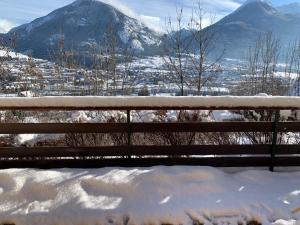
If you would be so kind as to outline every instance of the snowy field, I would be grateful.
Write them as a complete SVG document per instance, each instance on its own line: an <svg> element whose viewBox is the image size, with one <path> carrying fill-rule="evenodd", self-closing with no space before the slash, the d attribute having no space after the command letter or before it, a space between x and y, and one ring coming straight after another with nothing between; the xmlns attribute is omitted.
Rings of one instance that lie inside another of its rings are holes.
<svg viewBox="0 0 300 225"><path fill-rule="evenodd" d="M72 170L68 169L47 171L27 169L22 170L14 169L0 171L0 224L10 223L26 225L81 225L114 224L123 225L132 224L175 224L246 224L253 220L263 224L293 225L299 224L300 218L300 172L286 173L273 173L266 171L251 171L235 173L226 173L221 170L208 167L155 167L151 168L130 168L126 169L114 168L109 168L90 170Z"/></svg>

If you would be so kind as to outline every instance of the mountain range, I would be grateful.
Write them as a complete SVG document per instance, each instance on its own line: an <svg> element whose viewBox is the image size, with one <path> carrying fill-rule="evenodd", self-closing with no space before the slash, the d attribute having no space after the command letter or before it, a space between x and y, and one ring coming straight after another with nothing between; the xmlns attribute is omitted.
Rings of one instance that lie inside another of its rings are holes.
<svg viewBox="0 0 300 225"><path fill-rule="evenodd" d="M121 50L129 47L140 54L146 55L161 54L164 39L162 34L157 33L149 28L144 24L136 19L124 14L112 6L96 0L77 0L71 4L56 10L44 17L39 18L27 24L14 28L6 34L1 35L2 38L7 39L13 35L17 37L16 51L29 54L35 57L49 59L49 52L56 50L59 41L62 40L66 49L72 50L83 53L92 47L101 48L106 42L115 43L117 49ZM205 28L204 32L214 32L217 37L214 48L213 54L217 54L220 49L225 49L225 57L232 58L240 58L245 56L246 52L259 36L269 31L274 33L281 40L283 47L300 36L300 6L297 4L284 6L275 8L263 0L248 0L240 7L235 11L209 27Z"/></svg>
<svg viewBox="0 0 300 225"><path fill-rule="evenodd" d="M218 37L216 45L216 49L225 48L225 57L236 58L244 57L250 46L253 46L258 37L268 32L272 32L274 36L280 39L282 47L288 46L289 42L295 41L298 38L300 38L300 14L286 14L271 6L267 1L259 0L248 0L240 7L235 11L206 29L215 33Z"/></svg>
<svg viewBox="0 0 300 225"><path fill-rule="evenodd" d="M126 15L109 5L96 0L77 0L71 4L56 10L44 17L39 18L27 24L14 28L5 35L7 37L14 35L17 39L16 51L26 53L39 58L48 58L49 52L57 50L59 42L63 40L65 49L83 52L93 48L98 47L108 41L111 45L114 41L119 49L129 47L138 52L146 52L149 54L157 48L160 40L160 35L153 31L137 20Z"/></svg>

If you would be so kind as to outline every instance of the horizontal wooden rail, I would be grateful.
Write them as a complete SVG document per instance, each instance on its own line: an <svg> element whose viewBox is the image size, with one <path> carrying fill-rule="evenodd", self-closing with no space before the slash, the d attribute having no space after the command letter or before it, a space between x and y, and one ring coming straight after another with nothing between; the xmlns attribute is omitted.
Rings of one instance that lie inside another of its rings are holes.
<svg viewBox="0 0 300 225"><path fill-rule="evenodd" d="M126 133L130 127L132 133L141 133L148 132L146 133L163 132L235 132L272 132L273 122L179 122L175 123L97 123L20 123L22 124L16 123L0 124L0 134L43 134L82 133ZM300 132L300 122L279 122L278 127L278 132Z"/></svg>
<svg viewBox="0 0 300 225"><path fill-rule="evenodd" d="M131 155L136 156L158 156L167 155L171 156L186 155L202 156L213 155L268 155L270 151L271 145L196 145L192 146L110 146L88 147L33 147L29 148L23 147L14 147L0 148L0 158L27 157L87 157L92 156L96 157L113 156L118 156L123 157L127 156L129 150L131 150ZM291 148L288 154L300 154L300 148ZM278 151L277 154L283 154L290 147L286 146Z"/></svg>
<svg viewBox="0 0 300 225"><path fill-rule="evenodd" d="M161 156L165 155L172 156L177 156L181 155L186 156L208 156L245 155L269 155L272 145L187 145L189 146L184 145L180 146L110 146L88 147L0 147L0 158L14 158L47 157L108 157L115 156L126 157L130 149L132 156ZM277 155L300 155L300 145L277 145L275 149Z"/></svg>
<svg viewBox="0 0 300 225"><path fill-rule="evenodd" d="M110 146L88 147L16 147L4 147L0 148L0 158L37 157L84 157L93 156L97 157L112 156L127 156L129 150L131 150L131 154L137 156L143 156L168 155L172 156L185 155L203 156L208 155L268 155L270 151L271 145L190 145L186 146ZM277 145L275 150L277 155L283 155L300 154L300 145Z"/></svg>
<svg viewBox="0 0 300 225"><path fill-rule="evenodd" d="M126 167L145 167L161 165L168 166L180 165L199 166L229 167L268 167L270 164L270 157L226 157L204 158L180 158L176 157L170 158L138 158L130 159L126 158L96 159L31 159L9 160L1 160L0 169L11 168L39 168L43 169L54 168L61 168L65 167L72 168L88 168L111 167L119 166ZM300 166L300 157L276 157L273 162L276 167L296 166Z"/></svg>
<svg viewBox="0 0 300 225"><path fill-rule="evenodd" d="M278 132L300 132L300 122L279 122L278 125Z"/></svg>

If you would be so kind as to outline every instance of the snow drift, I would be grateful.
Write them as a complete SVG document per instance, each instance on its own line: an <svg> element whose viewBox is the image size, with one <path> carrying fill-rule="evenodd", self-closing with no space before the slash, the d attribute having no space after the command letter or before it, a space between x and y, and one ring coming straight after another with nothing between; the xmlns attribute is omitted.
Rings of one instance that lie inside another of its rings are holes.
<svg viewBox="0 0 300 225"><path fill-rule="evenodd" d="M27 169L13 169L0 171L0 223L12 223L26 225L58 225L133 224L191 224L197 222L201 224L242 224L254 220L263 224L295 224L300 215L298 208L300 204L300 173L271 173L267 171L252 171L230 174L213 168L203 167L155 167L151 168L131 168L127 169L115 168L109 168L89 170L71 170L67 169L46 171Z"/></svg>

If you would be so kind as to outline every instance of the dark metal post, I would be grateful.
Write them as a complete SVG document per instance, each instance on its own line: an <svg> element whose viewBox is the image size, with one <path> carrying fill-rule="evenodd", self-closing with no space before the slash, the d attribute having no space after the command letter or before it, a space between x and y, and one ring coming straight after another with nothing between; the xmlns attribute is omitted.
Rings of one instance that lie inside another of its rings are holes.
<svg viewBox="0 0 300 225"><path fill-rule="evenodd" d="M132 133L131 128L132 130L131 125L131 111L129 110L127 110L127 121L128 127L127 140L127 144L129 148L128 157L130 160L131 158L131 144L132 146L131 139L131 135Z"/></svg>
<svg viewBox="0 0 300 225"><path fill-rule="evenodd" d="M275 152L278 139L278 126L280 118L280 110L276 110L275 113L275 118L272 129L273 136L272 139L272 143L270 155L271 157L270 167L269 170L273 172L274 170L274 166Z"/></svg>

